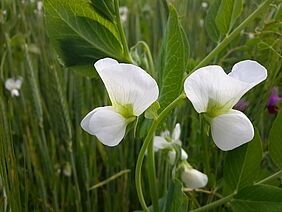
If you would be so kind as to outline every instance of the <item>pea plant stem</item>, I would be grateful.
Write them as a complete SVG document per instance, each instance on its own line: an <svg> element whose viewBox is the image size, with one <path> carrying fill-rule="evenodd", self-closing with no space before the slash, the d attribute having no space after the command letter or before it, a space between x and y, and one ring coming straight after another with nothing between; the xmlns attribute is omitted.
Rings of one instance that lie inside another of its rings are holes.
<svg viewBox="0 0 282 212"><path fill-rule="evenodd" d="M260 4L260 6L250 15L235 29L222 40L202 61L194 68L192 72L196 70L201 67L205 66L206 65L223 50L228 44L235 39L237 35L239 35L242 30L251 22L257 17L257 16L262 15L262 11L267 8L267 7L271 1L272 0L267 0Z"/></svg>
<svg viewBox="0 0 282 212"><path fill-rule="evenodd" d="M193 212L208 211L208 210L221 205L231 200L233 197L234 196L238 193L237 192L233 192L233 193L223 198L213 202L202 207L192 210L190 211Z"/></svg>
<svg viewBox="0 0 282 212"><path fill-rule="evenodd" d="M155 131L162 120L167 116L169 112L177 106L180 102L182 100L186 97L182 94L179 96L171 103L159 114L158 118L154 120L150 128L142 146L138 156L135 173L135 178L136 188L139 200L142 207L144 211L149 211L149 210L144 199L142 188L142 181L141 177L142 169L142 165L144 158L146 150L152 140ZM152 200L153 203L157 204L156 202L159 200ZM154 209L159 207L153 205ZM148 163L153 163L149 159ZM150 178L149 178L149 180L155 180Z"/></svg>
<svg viewBox="0 0 282 212"><path fill-rule="evenodd" d="M119 0L114 0L115 11L116 17L116 22L121 39L123 47L124 53L127 59L127 61L125 62L133 63L133 61L129 53L128 47L124 31L122 25L119 12Z"/></svg>

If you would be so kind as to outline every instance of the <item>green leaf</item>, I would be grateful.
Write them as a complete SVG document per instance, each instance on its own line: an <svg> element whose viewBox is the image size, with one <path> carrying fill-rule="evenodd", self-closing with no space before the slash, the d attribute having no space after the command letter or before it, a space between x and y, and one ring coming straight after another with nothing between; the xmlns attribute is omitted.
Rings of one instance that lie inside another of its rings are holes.
<svg viewBox="0 0 282 212"><path fill-rule="evenodd" d="M243 4L243 1L241 0L223 0L225 1L221 1L220 8L219 6L218 12L216 16L215 21L217 27L219 31L222 35L226 35L231 29L237 18L241 13Z"/></svg>
<svg viewBox="0 0 282 212"><path fill-rule="evenodd" d="M66 66L70 67L75 66L87 66L92 67L94 62L101 58L107 57L111 57L121 61L126 61L118 30L115 24L104 18L95 11L92 5L84 0L45 0L44 3L46 13L47 27L49 36L63 60ZM88 69L80 69L84 71Z"/></svg>
<svg viewBox="0 0 282 212"><path fill-rule="evenodd" d="M114 9L113 0L91 0L92 4L96 11L97 11L103 16L111 21L113 21L115 18L115 13Z"/></svg>
<svg viewBox="0 0 282 212"><path fill-rule="evenodd" d="M182 184L179 180L175 179L173 183L171 185L168 192L165 202L164 201L165 206L163 207L160 206L161 209L162 207L162 211L169 212L176 212L174 211L181 212L186 212L188 209L188 199L184 192L183 194L182 188Z"/></svg>
<svg viewBox="0 0 282 212"><path fill-rule="evenodd" d="M262 159L262 145L260 137L256 129L254 139L250 142L238 148L227 153L223 172L224 174L223 178L224 180L224 193L227 194L232 193L233 191L241 189L249 185L253 184L257 177L260 170L260 163Z"/></svg>
<svg viewBox="0 0 282 212"><path fill-rule="evenodd" d="M280 111L277 116L274 122L270 131L269 138L268 137L269 152L272 159L279 168L282 168L282 133L281 129L282 123L282 111Z"/></svg>
<svg viewBox="0 0 282 212"><path fill-rule="evenodd" d="M162 45L160 55L160 59L158 68L159 70L159 76L158 80L159 84L160 92L159 102L162 109L174 100L181 92L183 88L183 76L186 70L187 66L188 55L189 49L189 44L185 34L178 18L175 8L171 4L170 9L170 13L168 21L166 28L166 31Z"/></svg>
<svg viewBox="0 0 282 212"><path fill-rule="evenodd" d="M212 41L217 42L218 42L220 38L220 34L216 26L215 20L221 1L222 0L214 0L214 1L209 10L208 11L205 21L205 28L207 32L208 35Z"/></svg>
<svg viewBox="0 0 282 212"><path fill-rule="evenodd" d="M265 185L254 185L256 186L251 186L247 187L240 191L239 192L234 198L234 199L231 203L232 208L234 212L266 212L264 211L278 212L282 211L282 189L273 186Z"/></svg>

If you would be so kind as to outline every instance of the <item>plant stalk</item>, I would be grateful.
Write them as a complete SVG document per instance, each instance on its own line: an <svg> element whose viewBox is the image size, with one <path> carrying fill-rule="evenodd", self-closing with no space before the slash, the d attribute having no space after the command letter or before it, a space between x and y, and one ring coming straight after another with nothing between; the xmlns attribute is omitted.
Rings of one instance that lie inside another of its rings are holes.
<svg viewBox="0 0 282 212"><path fill-rule="evenodd" d="M262 15L262 11L268 6L271 1L272 0L266 0L250 15L235 29L220 42L199 64L192 70L192 72L206 65L216 56L232 41L236 38L237 34L238 36L242 30L252 21L257 17L257 16Z"/></svg>
<svg viewBox="0 0 282 212"><path fill-rule="evenodd" d="M182 94L179 96L162 111L158 117L152 124L145 139L138 156L135 173L135 178L136 188L139 200L142 207L144 211L149 211L149 210L144 199L142 188L141 176L142 170L142 165L144 158L146 150L152 140L155 131L162 120L166 117L169 112L177 106L180 102L180 101L186 97L184 94Z"/></svg>
<svg viewBox="0 0 282 212"><path fill-rule="evenodd" d="M133 61L129 53L128 47L125 34L123 29L120 17L119 10L119 0L114 0L114 4L115 8L116 17L118 30L120 35L123 47L124 53L126 57L127 61L125 62L133 63Z"/></svg>

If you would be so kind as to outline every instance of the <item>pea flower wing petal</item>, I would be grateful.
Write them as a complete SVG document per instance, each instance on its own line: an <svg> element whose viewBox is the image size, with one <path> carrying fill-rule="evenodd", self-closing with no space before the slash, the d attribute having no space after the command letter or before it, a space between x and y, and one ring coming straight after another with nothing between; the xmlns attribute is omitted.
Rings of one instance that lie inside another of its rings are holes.
<svg viewBox="0 0 282 212"><path fill-rule="evenodd" d="M254 129L252 124L245 114L239 111L235 110L231 110L227 113L223 114L216 117L211 120L211 129L212 137L217 147L224 151L232 150L233 149L239 147L239 146L252 140L254 136Z"/></svg>
<svg viewBox="0 0 282 212"><path fill-rule="evenodd" d="M126 130L126 120L123 116L116 112L114 108L111 106L107 106L105 107L100 107L95 109L88 113L81 123L81 127L87 132L92 135L94 135L105 145L110 146L114 146L118 145L123 138L125 134Z"/></svg>

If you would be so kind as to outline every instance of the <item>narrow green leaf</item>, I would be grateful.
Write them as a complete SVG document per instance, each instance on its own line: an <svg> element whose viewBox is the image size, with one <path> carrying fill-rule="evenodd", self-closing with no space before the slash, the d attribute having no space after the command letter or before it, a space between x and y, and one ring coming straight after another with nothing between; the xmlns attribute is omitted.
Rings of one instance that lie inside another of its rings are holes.
<svg viewBox="0 0 282 212"><path fill-rule="evenodd" d="M231 203L232 208L234 212L266 212L264 211L278 212L282 211L282 189L273 186L265 185L257 185L253 186L249 186L240 191L239 192L234 198L234 199Z"/></svg>
<svg viewBox="0 0 282 212"><path fill-rule="evenodd" d="M205 28L207 32L208 35L212 41L217 42L218 42L220 38L220 34L216 26L215 20L218 10L220 6L221 0L214 0L214 1L209 10L208 11L205 21Z"/></svg>
<svg viewBox="0 0 282 212"><path fill-rule="evenodd" d="M46 0L44 3L46 13L47 27L49 36L63 60L66 66L72 67L73 66L87 66L92 67L93 63L97 60L104 57L111 57L121 61L126 61L118 30L115 24L110 21L99 14L89 2L82 0ZM88 69L79 69L83 71Z"/></svg>
<svg viewBox="0 0 282 212"><path fill-rule="evenodd" d="M242 0L223 0L225 1L221 1L220 8L219 6L218 12L216 16L215 21L217 27L219 31L222 35L227 35L230 30L235 22L238 16L240 15L242 8L243 3Z"/></svg>
<svg viewBox="0 0 282 212"><path fill-rule="evenodd" d="M189 51L189 44L185 34L178 18L175 8L171 4L170 9L170 13L168 21L164 38L161 49L159 67L159 79L158 79L160 90L160 95L159 99L160 105L162 109L170 103L180 94L183 87L183 76L186 70Z"/></svg>
<svg viewBox="0 0 282 212"><path fill-rule="evenodd" d="M187 196L183 193L182 188L182 184L179 180L175 179L173 183L171 185L168 192L167 197L164 203L165 203L165 207L159 207L161 208L166 212L176 212L174 211L181 212L186 212L188 209L188 200Z"/></svg>
<svg viewBox="0 0 282 212"><path fill-rule="evenodd" d="M237 19L241 14L243 7L243 1L245 0L234 0L233 7L232 15L231 20L231 27L230 25L231 29L235 23L235 22Z"/></svg>
<svg viewBox="0 0 282 212"><path fill-rule="evenodd" d="M253 184L257 177L260 169L260 163L262 159L262 146L260 137L256 129L254 139L250 142L238 148L227 153L227 156L225 161L224 170L224 193L227 194L232 193L233 191L241 189L249 185Z"/></svg>
<svg viewBox="0 0 282 212"><path fill-rule="evenodd" d="M269 152L271 157L275 163L279 168L282 168L282 133L281 129L282 123L282 112L280 111L277 116L274 122L270 131L269 138L268 137Z"/></svg>

